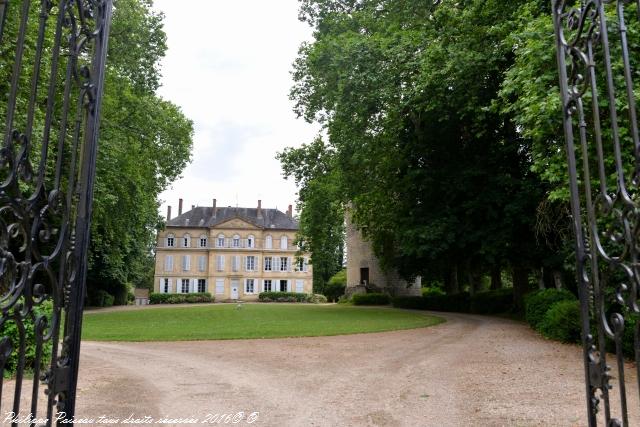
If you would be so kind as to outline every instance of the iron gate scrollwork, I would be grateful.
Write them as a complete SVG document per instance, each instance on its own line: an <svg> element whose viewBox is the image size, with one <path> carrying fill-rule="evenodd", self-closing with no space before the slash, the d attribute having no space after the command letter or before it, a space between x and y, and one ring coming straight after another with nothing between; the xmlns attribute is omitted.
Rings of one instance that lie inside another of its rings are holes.
<svg viewBox="0 0 640 427"><path fill-rule="evenodd" d="M0 150L0 314L0 411L4 422L6 412L11 411L34 424L50 425L61 417L68 420L74 417L80 341L87 261L87 253L107 44L112 8L112 0L0 0L0 134L3 138Z"/></svg>
<svg viewBox="0 0 640 427"><path fill-rule="evenodd" d="M628 405L629 372L625 371L624 346L633 337L637 376L640 381L640 330L638 296L640 288L640 145L635 96L638 90L633 81L634 69L640 69L639 32L640 2L627 0L586 0L578 1L552 0L566 152L567 153L572 219L576 240L577 277L581 310L582 336L588 421L591 427L602 421L605 426L637 425L640 419L630 425Z"/></svg>

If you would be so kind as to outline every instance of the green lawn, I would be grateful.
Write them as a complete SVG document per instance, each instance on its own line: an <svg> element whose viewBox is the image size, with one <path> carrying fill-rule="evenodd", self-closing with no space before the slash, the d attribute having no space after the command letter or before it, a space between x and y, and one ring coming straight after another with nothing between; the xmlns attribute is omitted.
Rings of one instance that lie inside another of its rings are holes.
<svg viewBox="0 0 640 427"><path fill-rule="evenodd" d="M159 341L202 340L320 336L387 331L431 326L443 322L443 319L418 312L406 311L389 308L362 307L335 305L255 304L246 304L238 310L235 304L216 304L208 306L188 306L107 312L89 312L85 314L83 324L83 339L99 341Z"/></svg>

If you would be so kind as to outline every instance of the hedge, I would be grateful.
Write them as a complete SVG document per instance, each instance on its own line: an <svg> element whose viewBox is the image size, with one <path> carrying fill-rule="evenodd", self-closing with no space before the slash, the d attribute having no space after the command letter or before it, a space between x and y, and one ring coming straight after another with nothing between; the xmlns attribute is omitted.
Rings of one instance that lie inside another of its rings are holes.
<svg viewBox="0 0 640 427"><path fill-rule="evenodd" d="M548 310L556 303L562 301L573 301L577 298L570 292L563 289L544 289L532 293L526 296L524 301L525 307L525 318L531 327L539 331L539 326Z"/></svg>
<svg viewBox="0 0 640 427"><path fill-rule="evenodd" d="M580 341L581 337L580 304L578 300L564 300L554 303L545 314L538 327L543 336L552 339L568 343L576 343Z"/></svg>
<svg viewBox="0 0 640 427"><path fill-rule="evenodd" d="M470 312L477 314L492 314L505 313L510 311L513 309L514 303L513 288L504 288L491 291L479 292L470 297Z"/></svg>
<svg viewBox="0 0 640 427"><path fill-rule="evenodd" d="M211 303L215 301L215 298L209 293L194 293L184 294L162 293L151 293L149 296L149 300L150 304L171 304L194 303Z"/></svg>
<svg viewBox="0 0 640 427"><path fill-rule="evenodd" d="M393 299L393 306L400 308L452 312L486 314L495 314L507 312L511 310L513 306L513 291L511 287L502 289L477 293L472 296L467 293L448 295L435 292L430 292L421 297L417 296L413 297L397 297Z"/></svg>
<svg viewBox="0 0 640 427"><path fill-rule="evenodd" d="M387 305L392 301L389 295L381 293L367 293L365 294L356 294L352 296L352 301L354 305Z"/></svg>
<svg viewBox="0 0 640 427"><path fill-rule="evenodd" d="M305 293L285 292L261 292L258 297L259 301L264 302L307 302L309 295Z"/></svg>
<svg viewBox="0 0 640 427"><path fill-rule="evenodd" d="M20 341L18 329L15 322L12 318L8 318L5 323L0 326L0 339L7 337L11 343L13 350L5 364L4 369L4 376L9 377L15 374L18 362L18 349ZM29 371L33 370L36 357L36 346L34 322L30 315L23 322L25 330L25 369ZM47 300L33 308L34 318L44 315L48 319L50 328L53 309L53 304L51 300ZM42 371L46 370L49 364L52 350L52 342L50 340L43 342L40 364ZM18 304L22 304L24 300L21 296Z"/></svg>

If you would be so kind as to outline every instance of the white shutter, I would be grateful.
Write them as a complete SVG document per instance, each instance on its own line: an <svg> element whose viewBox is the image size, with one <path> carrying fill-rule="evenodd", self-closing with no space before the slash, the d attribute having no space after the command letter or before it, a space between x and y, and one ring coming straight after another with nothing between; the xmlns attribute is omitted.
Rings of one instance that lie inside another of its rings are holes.
<svg viewBox="0 0 640 427"><path fill-rule="evenodd" d="M172 280L170 277L168 280L168 293L171 293L172 291Z"/></svg>
<svg viewBox="0 0 640 427"><path fill-rule="evenodd" d="M286 282L287 289L286 290L287 292L291 292L291 280L287 279Z"/></svg>
<svg viewBox="0 0 640 427"><path fill-rule="evenodd" d="M303 292L303 280L297 279L296 282L296 292L301 293Z"/></svg>
<svg viewBox="0 0 640 427"><path fill-rule="evenodd" d="M292 257L288 257L288 269L287 271L291 272L292 270L292 263L293 259Z"/></svg>
<svg viewBox="0 0 640 427"><path fill-rule="evenodd" d="M248 267L247 269L248 260L247 262L248 257L246 256L242 256L242 264L244 267L244 271L249 271ZM246 287L245 288L246 290Z"/></svg>
<svg viewBox="0 0 640 427"><path fill-rule="evenodd" d="M254 271L260 272L260 262L259 264L260 257L258 256L254 256Z"/></svg>
<svg viewBox="0 0 640 427"><path fill-rule="evenodd" d="M224 279L216 279L216 291L215 289L216 294L224 294Z"/></svg>
<svg viewBox="0 0 640 427"><path fill-rule="evenodd" d="M181 293L181 278L177 278L176 281L176 293Z"/></svg>
<svg viewBox="0 0 640 427"><path fill-rule="evenodd" d="M190 288L190 293L193 293L197 291L197 279L191 279Z"/></svg>
<svg viewBox="0 0 640 427"><path fill-rule="evenodd" d="M204 272L206 268L205 260L205 256L200 256L199 259L199 271Z"/></svg>

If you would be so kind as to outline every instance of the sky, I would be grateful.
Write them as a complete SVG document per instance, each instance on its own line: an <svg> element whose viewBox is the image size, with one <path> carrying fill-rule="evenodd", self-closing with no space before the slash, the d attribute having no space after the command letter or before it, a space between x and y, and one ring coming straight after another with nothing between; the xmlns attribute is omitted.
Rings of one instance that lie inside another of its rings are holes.
<svg viewBox="0 0 640 427"><path fill-rule="evenodd" d="M311 142L320 128L295 117L288 95L293 82L290 72L300 44L312 39L312 28L298 20L298 0L267 0L155 0L153 9L164 12L168 51L162 63L162 86L158 92L160 96L177 104L194 123L193 160L174 183L160 195L162 215L166 215L166 206L170 204L175 218L179 198L184 198L184 212L192 206L210 206L215 197L218 206L256 207L260 198L264 208L276 208L285 211L290 203L295 207L296 187L292 180L285 180L275 155L286 147Z"/></svg>

